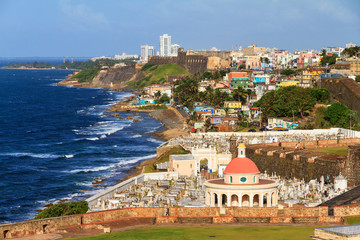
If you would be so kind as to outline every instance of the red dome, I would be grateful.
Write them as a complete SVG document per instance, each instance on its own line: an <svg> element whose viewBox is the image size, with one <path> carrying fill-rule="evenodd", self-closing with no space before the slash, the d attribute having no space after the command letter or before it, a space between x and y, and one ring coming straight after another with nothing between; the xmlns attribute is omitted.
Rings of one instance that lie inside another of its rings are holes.
<svg viewBox="0 0 360 240"><path fill-rule="evenodd" d="M229 173L238 174L247 173L245 174L252 173L260 173L256 165L251 159L247 158L241 158L237 157L239 158L235 158L232 160L230 162L227 166L224 171L224 173Z"/></svg>

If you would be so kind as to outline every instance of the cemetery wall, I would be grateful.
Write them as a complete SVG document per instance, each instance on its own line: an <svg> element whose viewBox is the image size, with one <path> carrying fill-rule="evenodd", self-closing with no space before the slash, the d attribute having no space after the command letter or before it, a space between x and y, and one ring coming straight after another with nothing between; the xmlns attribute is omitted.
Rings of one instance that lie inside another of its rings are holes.
<svg viewBox="0 0 360 240"><path fill-rule="evenodd" d="M192 223L196 224L209 223L293 223L316 222L337 223L342 222L342 217L346 215L354 215L360 211L360 206L346 206L342 207L335 207L334 212L335 216L328 216L328 207L320 207L306 208L302 207L292 208L284 208L282 211L275 207L269 208L245 208L229 207L225 208L225 214L220 214L220 208L214 207L170 207L169 209L160 207L136 208L119 209L83 214L62 217L28 221L10 224L0 225L0 239L28 236L32 235L45 233L60 232L69 227L79 226L86 230L114 221L136 222L150 224ZM155 221L148 221L147 218L153 218ZM170 216L163 216L168 212Z"/></svg>

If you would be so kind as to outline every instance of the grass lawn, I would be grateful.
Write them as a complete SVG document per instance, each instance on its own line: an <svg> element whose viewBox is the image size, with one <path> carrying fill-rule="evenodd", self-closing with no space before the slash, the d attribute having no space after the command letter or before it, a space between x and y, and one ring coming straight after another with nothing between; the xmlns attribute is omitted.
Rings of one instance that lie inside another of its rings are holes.
<svg viewBox="0 0 360 240"><path fill-rule="evenodd" d="M347 224L351 225L356 224L360 224L360 216L349 216L344 218L346 218L346 220Z"/></svg>
<svg viewBox="0 0 360 240"><path fill-rule="evenodd" d="M176 147L172 148L163 154L158 158L156 160L153 164L147 165L145 168L145 173L148 173L157 172L156 168L156 164L164 163L165 162L169 161L169 156L172 155L181 154L185 154L189 153L185 151L181 148L179 147Z"/></svg>
<svg viewBox="0 0 360 240"><path fill-rule="evenodd" d="M189 240L215 239L260 240L266 239L267 240L298 240L311 239L309 236L313 234L316 227L292 226L249 226L251 227L243 226L239 227L233 226L206 226L202 227L150 227L104 234L96 236L76 238L74 239L89 240L98 240L117 239L121 240L132 239L147 239L166 240L170 239Z"/></svg>
<svg viewBox="0 0 360 240"><path fill-rule="evenodd" d="M322 148L314 149L310 149L310 151L319 152L335 154L346 156L347 156L348 147L336 147L332 148Z"/></svg>

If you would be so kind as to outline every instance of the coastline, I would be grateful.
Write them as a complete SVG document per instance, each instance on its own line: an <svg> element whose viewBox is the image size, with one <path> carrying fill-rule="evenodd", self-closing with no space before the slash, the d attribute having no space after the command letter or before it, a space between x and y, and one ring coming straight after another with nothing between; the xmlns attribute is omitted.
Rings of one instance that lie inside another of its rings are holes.
<svg viewBox="0 0 360 240"><path fill-rule="evenodd" d="M184 123L186 119L173 108L169 105L167 109L140 109L131 107L130 102L136 98L134 95L116 103L108 108L105 112L108 116L121 112L146 112L151 117L161 122L166 130L152 132L153 136L154 135L165 141L165 142L173 138L181 136L188 135L189 131L184 129ZM112 88L101 86L95 86L89 82L83 83L79 83L75 80L71 79L71 76L68 76L67 78L57 83L57 86L68 86L70 85L74 87L85 88L96 88L100 87L112 91L125 92L129 92L134 93L135 91L123 85L121 86L113 86ZM119 183L138 175L144 172L145 168L150 165L154 164L157 158L157 157L142 161L130 168L126 172L126 177L120 180ZM105 180L105 179L98 181L95 179L95 184L92 184L95 186Z"/></svg>

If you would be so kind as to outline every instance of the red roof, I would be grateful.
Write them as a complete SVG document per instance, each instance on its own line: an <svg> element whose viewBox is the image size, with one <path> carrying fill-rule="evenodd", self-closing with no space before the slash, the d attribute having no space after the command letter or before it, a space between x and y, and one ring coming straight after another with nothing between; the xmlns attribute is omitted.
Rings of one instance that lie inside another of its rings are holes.
<svg viewBox="0 0 360 240"><path fill-rule="evenodd" d="M237 174L246 173L260 173L256 165L251 159L247 158L241 158L237 157L239 158L235 158L232 160L230 162L227 166L224 171L224 173L232 173Z"/></svg>

